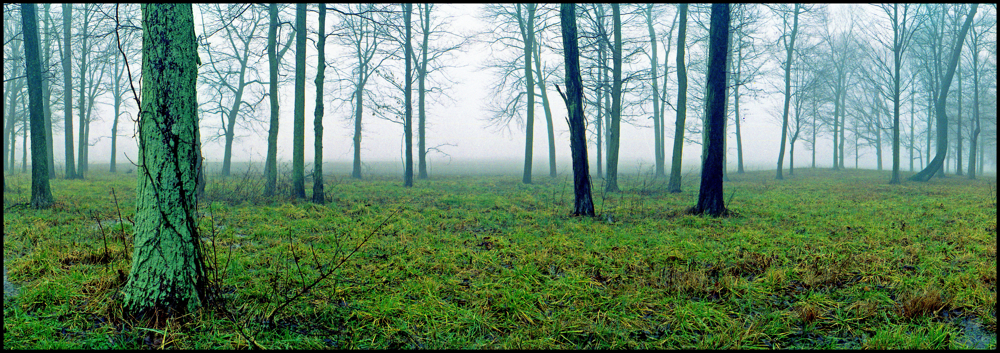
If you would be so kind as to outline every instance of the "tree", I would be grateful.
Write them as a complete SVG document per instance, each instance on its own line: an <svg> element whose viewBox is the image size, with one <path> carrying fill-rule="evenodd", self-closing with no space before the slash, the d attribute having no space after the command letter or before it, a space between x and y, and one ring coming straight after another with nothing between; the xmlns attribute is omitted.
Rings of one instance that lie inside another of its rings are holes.
<svg viewBox="0 0 1000 353"><path fill-rule="evenodd" d="M914 181L928 181L935 174L943 169L944 159L947 154L948 146L948 121L946 109L947 94L956 69L961 52L961 48L978 8L978 4L973 4L959 33L953 42L949 63L941 85L941 91L935 101L934 107L936 112L937 134L937 143L935 156L923 170L910 177L909 180Z"/></svg>
<svg viewBox="0 0 1000 353"><path fill-rule="evenodd" d="M211 140L224 138L224 147L221 174L228 177L231 173L232 151L237 123L243 124L256 116L256 105L266 97L262 91L256 98L251 90L256 86L262 86L255 64L263 55L255 44L260 38L261 25L264 20L264 15L255 9L255 5L237 4L215 4L202 6L202 13L208 13L211 18L202 20L203 32L209 33L206 22L218 23L225 36L221 42L206 42L198 47L207 54L208 59L205 64L201 82L212 95L204 104L206 108L204 114L218 114L220 118L219 134L210 137ZM239 13L238 17L233 17L232 13Z"/></svg>
<svg viewBox="0 0 1000 353"><path fill-rule="evenodd" d="M304 181L304 133L305 111L305 80L306 22L306 4L299 2L296 6L296 49L295 82L294 116L293 131L293 156L292 167L293 171L292 180L293 184L292 189L293 196L297 198L305 198Z"/></svg>
<svg viewBox="0 0 1000 353"><path fill-rule="evenodd" d="M677 193L681 192L681 166L683 145L685 128L687 97L687 71L685 61L685 38L687 27L687 20L688 4L678 4L680 14L678 36L676 64L677 66L678 90L674 139L672 155L671 170L670 178L668 184L668 190L672 193Z"/></svg>
<svg viewBox="0 0 1000 353"><path fill-rule="evenodd" d="M744 173L741 124L742 122L740 106L741 99L746 93L753 92L752 88L748 87L741 92L741 89L753 82L760 76L761 70L760 59L765 52L756 43L757 37L760 30L761 16L760 5L745 3L747 4L732 4L731 9L732 43L735 43L730 49L730 54L736 58L732 62L732 75L735 135L737 144L737 174Z"/></svg>
<svg viewBox="0 0 1000 353"><path fill-rule="evenodd" d="M131 268L127 282L123 289L125 310L131 313L157 313L163 311L168 315L189 313L200 307L206 299L207 280L198 230L195 220L199 136L196 88L198 57L191 4L143 4L142 8L143 40L142 98L139 122L139 172L137 176L135 237Z"/></svg>
<svg viewBox="0 0 1000 353"><path fill-rule="evenodd" d="M611 120L608 138L607 170L607 174L605 190L609 192L615 192L620 191L617 182L617 170L619 153L620 135L620 127L622 108L622 48L621 17L619 4L611 3L614 38L614 46L612 50L613 72L611 95L612 102L611 109Z"/></svg>
<svg viewBox="0 0 1000 353"><path fill-rule="evenodd" d="M496 70L500 79L492 87L495 99L489 103L492 114L490 124L498 129L509 126L510 122L515 119L521 124L521 97L526 97L527 104L524 106L525 152L522 183L531 184L531 176L534 129L535 87L536 86L532 62L535 45L536 29L535 23L537 4L515 4L511 7L510 5L487 5L481 17L496 25L489 34L493 35L492 43L503 47L520 49L514 57L508 60L495 60L487 66ZM520 35L509 34L514 32Z"/></svg>
<svg viewBox="0 0 1000 353"><path fill-rule="evenodd" d="M122 35L118 33L121 26L117 5L116 6L115 12L116 26L116 30L115 46L109 45L109 55L113 57L111 92L113 96L113 107L114 111L111 138L110 173L116 173L117 143L119 124L123 106L127 101L125 98L133 77L124 78L126 74L132 75L130 68L123 66L127 63L122 55L118 55L119 49L127 55L135 55L137 56L141 54L141 47L136 52L134 43L138 37L135 30L127 31L122 41ZM129 10L127 19L131 19L134 12Z"/></svg>
<svg viewBox="0 0 1000 353"><path fill-rule="evenodd" d="M340 37L344 45L352 49L348 54L356 63L352 70L353 81L351 94L354 106L352 119L354 123L352 178L361 179L361 151L363 116L366 96L371 101L370 92L365 88L371 78L391 55L382 55L376 59L376 55L381 51L379 45L383 42L386 35L381 27L370 14L389 12L372 4L357 5L352 9L349 4L346 11L337 10L342 16L342 24L346 33ZM367 15L356 15L363 13Z"/></svg>
<svg viewBox="0 0 1000 353"><path fill-rule="evenodd" d="M726 119L726 58L728 50L728 45L730 14L729 5L724 3L716 3L712 5L709 49L705 116L708 121L706 127L707 143L703 145L703 152L701 182L698 201L692 211L696 214L708 214L714 217L725 216L728 212L724 205L723 184L723 166Z"/></svg>
<svg viewBox="0 0 1000 353"><path fill-rule="evenodd" d="M656 177L664 176L663 136L662 135L660 105L658 101L659 97L659 88L657 84L657 80L659 76L657 70L658 65L656 33L653 26L654 19L653 10L654 3L646 4L646 8L644 13L647 24L650 41L651 51L650 57L651 67L651 77L653 108L654 138L654 154Z"/></svg>
<svg viewBox="0 0 1000 353"><path fill-rule="evenodd" d="M535 12L537 4L530 3L525 5L526 16L520 16L520 4L517 5L518 13L517 17L524 44L524 67L527 97L526 129L525 156L522 179L523 184L531 184L532 157L533 149L534 105L535 107L534 94L534 82L531 62L534 43L534 24Z"/></svg>
<svg viewBox="0 0 1000 353"><path fill-rule="evenodd" d="M577 43L575 4L562 3L560 7L560 19L565 62L565 81L567 85L567 91L565 95L560 91L566 105L569 117L571 151L573 163L574 183L574 215L594 216L594 207L591 192L591 185L586 148L585 121L583 114L583 87L579 63L579 49Z"/></svg>
<svg viewBox="0 0 1000 353"><path fill-rule="evenodd" d="M280 60L291 45L294 36L289 36L282 49L278 49L277 34L280 24L278 18L278 11L277 4L271 3L268 8L269 18L269 27L267 53L269 65L269 89L268 93L270 102L270 120L268 132L268 148L265 163L265 196L273 196L276 190L277 170L277 140L279 125L279 106L278 91L279 75L278 71Z"/></svg>
<svg viewBox="0 0 1000 353"><path fill-rule="evenodd" d="M63 15L63 26L62 57L64 92L64 115L65 159L65 179L77 179L73 147L72 99L72 74L71 64L72 60L71 37L72 4L62 3Z"/></svg>
<svg viewBox="0 0 1000 353"><path fill-rule="evenodd" d="M789 108L791 97L791 70L795 41L798 30L799 15L802 9L801 4L795 3L792 11L793 21L791 26L789 35L782 35L782 40L786 51L784 89L784 99L782 125L782 133L777 166L776 179L783 179L782 173L785 148L787 140L788 122ZM782 16L783 20L783 30L788 30L786 26L788 26L786 16Z"/></svg>
<svg viewBox="0 0 1000 353"><path fill-rule="evenodd" d="M77 155L77 177L82 179L89 170L89 135L95 101L102 92L102 88L107 66L109 61L106 57L94 56L94 54L104 54L108 53L94 46L99 44L96 39L107 33L94 33L105 23L100 16L98 9L100 4L83 4L83 13L80 18L83 23L80 35L79 86L79 122Z"/></svg>
<svg viewBox="0 0 1000 353"><path fill-rule="evenodd" d="M318 33L316 46L318 54L317 63L317 72L315 80L316 92L316 101L314 111L314 150L313 187L312 202L319 204L325 204L325 199L323 169L323 127L324 105L323 101L324 91L325 67L325 50L326 36L325 32L326 20L326 4L321 2L318 6L319 15L318 22Z"/></svg>
<svg viewBox="0 0 1000 353"><path fill-rule="evenodd" d="M881 8L889 20L892 31L892 38L891 43L876 37L883 45L891 49L893 56L893 69L892 78L893 88L891 94L893 101L893 169L890 184L900 184L900 146L899 142L900 128L899 124L900 108L900 87L901 77L900 72L905 52L915 32L914 28L919 26L919 9L919 5L897 4L881 4Z"/></svg>
<svg viewBox="0 0 1000 353"><path fill-rule="evenodd" d="M404 124L405 158L404 187L413 187L413 161L412 128L412 106L411 102L412 78L412 58L413 54L411 40L412 24L411 20L412 12L412 3L403 4L403 12L405 27L404 49L405 65L405 119Z"/></svg>
<svg viewBox="0 0 1000 353"><path fill-rule="evenodd" d="M24 38L25 56L29 105L32 158L32 194L30 202L31 206L38 209L51 207L53 199L49 186L48 157L44 125L45 121L43 108L41 62L40 55L40 44L36 9L35 4L21 4L22 29Z"/></svg>
<svg viewBox="0 0 1000 353"><path fill-rule="evenodd" d="M974 95L973 102L973 119L975 124L970 139L969 147L968 178L975 179L976 171L976 158L979 139L982 130L980 112L980 92L981 88L980 83L981 72L985 72L985 67L980 67L979 60L980 52L982 48L986 35L991 28L995 27L996 21L995 15L992 17L983 15L977 19L972 30L968 37L973 75ZM983 60L985 66L986 60Z"/></svg>
<svg viewBox="0 0 1000 353"><path fill-rule="evenodd" d="M49 79L55 76L51 72L49 63L52 55L51 48L52 35L54 30L53 23L50 10L51 4L47 3L43 5L44 19L43 31L44 36L41 42L41 55L42 59L41 67L43 67L42 92L44 120L45 120L44 127L46 134L46 149L48 156L47 160L49 164L48 170L50 179L55 178L54 150L52 130L51 95Z"/></svg>
<svg viewBox="0 0 1000 353"><path fill-rule="evenodd" d="M5 78L5 88L4 93L8 101L8 105L4 110L5 120L3 149L4 170L14 171L14 155L15 143L14 139L16 135L15 126L17 122L19 114L17 114L18 103L21 97L21 93L25 80L18 77L23 76L21 72L25 66L19 61L23 60L22 47L23 40L19 40L14 37L15 33L23 32L15 29L16 23L14 16L8 17L5 16L4 29L4 33L13 37L8 40L4 40L11 42L11 50L9 55L10 61L5 57L5 63L10 63L11 68L9 72L9 76Z"/></svg>

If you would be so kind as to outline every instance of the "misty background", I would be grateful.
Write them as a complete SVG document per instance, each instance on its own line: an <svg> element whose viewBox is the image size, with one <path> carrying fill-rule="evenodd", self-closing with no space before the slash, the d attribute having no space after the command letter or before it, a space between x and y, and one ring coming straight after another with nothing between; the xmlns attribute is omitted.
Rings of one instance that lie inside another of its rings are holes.
<svg viewBox="0 0 1000 353"><path fill-rule="evenodd" d="M488 65L511 50L491 42L492 25L481 4L436 4L433 21L451 34L440 36L441 42L464 44L443 56L444 67L430 75L438 90L429 96L427 107L427 147L437 147L427 153L429 174L486 172L480 162L515 174L523 165L525 137L523 124L513 122L497 128L491 121L490 102L498 96L491 88L500 75ZM208 112L207 102L230 104L232 98L213 93L206 80L210 55L204 47L206 42L217 58L227 47L227 28L248 28L250 15L264 17L251 44L251 66L257 69L247 78L267 81L267 10L263 5L226 4L220 8L215 4L195 4L196 34L200 41L199 103L203 106L200 124L204 156L210 171L219 169L225 145L222 114ZM744 164L747 170L775 169L781 141L782 72L783 50L779 44L781 20L765 7L755 42L764 54L758 59L761 75L745 87L754 94L743 97L740 106ZM326 174L349 174L353 155L353 108L350 83L353 50L336 36L343 16L333 11L327 17L327 60L323 151ZM626 105L621 132L619 174L647 173L654 165L654 134L648 87L638 83L626 85ZM862 39L890 29L884 15L875 5L818 5L803 17L798 45L821 47L823 31L851 31ZM361 159L367 172L403 174L402 120L375 116L381 109L374 104L365 107ZM248 87L243 100L254 106L236 123L233 147L233 173L241 174L249 161L260 166L266 157L269 110L266 83ZM562 63L557 11L539 11L548 27L541 30L542 60L547 68L555 70L547 81L553 119L558 172L563 175L570 171L569 139L565 108L553 84L562 85ZM706 49L707 11L694 5L688 19L688 56L689 84L686 139L697 142L703 108L700 102ZM981 114L985 173L996 173L996 66L995 28L981 54L993 74L983 78ZM111 132L114 119L112 93L107 87L98 87L90 124L88 161L104 170L111 154ZM282 58L280 93L280 124L277 153L279 169L285 171L292 158L294 44ZM316 48L315 43L316 10L311 6L308 18L310 43L306 46L307 60L305 157L307 173L313 160L312 114L315 103ZM642 72L650 67L649 57L640 47L649 43L646 25L637 6L623 7L623 36L641 51L625 60L626 72ZM136 109L131 90L126 90L118 134L118 170L129 170L137 152L134 117ZM833 144L828 127L820 126L815 148L799 138L795 152L795 167L810 167L814 148L817 167L831 168ZM661 44L658 63L668 65L667 108L664 112L668 169L673 135L677 85L674 47L666 58ZM92 38L97 52L115 44L114 19L100 14L114 15L114 4L87 5L94 7L90 27L104 36ZM24 65L15 56L19 27L10 7L5 4L4 61L5 84L14 79L14 65ZM536 98L533 152L534 175L548 172L548 146L541 100ZM17 118L26 121L26 97L12 104L5 87L5 125L14 118L15 168L21 167L23 136ZM62 121L62 93L51 97L56 171L61 175L65 161ZM676 19L677 5L659 3L654 25L662 44L670 34L676 46L677 31L668 32ZM384 105L393 105L403 94L391 88L391 79L377 77L368 84ZM916 142L920 151L926 138L927 99L920 97L916 105ZM684 173L700 168L701 146L688 141L683 151ZM736 137L730 105L727 147L727 171L736 170ZM52 43L51 86L61 86L60 43ZM858 167L876 169L875 148L861 145ZM122 24L138 24L138 6L130 3L119 8ZM588 126L590 169L595 174L597 160L593 126ZM908 135L911 106L904 90L901 135ZM97 65L119 53L112 52L93 59L91 71L108 70L103 79L110 80L113 69ZM295 8L283 5L279 18L289 22L279 35L289 36ZM389 57L383 64L386 71L402 78L402 59ZM62 6L49 7L53 28L61 38ZM853 132L847 131L846 165L853 168L855 154ZM885 169L892 169L891 129L882 148ZM132 55L128 61L138 90L141 58ZM964 104L971 105L971 78L965 77ZM910 157L903 141L901 170L908 171ZM73 33L75 46L84 22L75 16ZM995 7L983 6L979 16L995 18ZM954 172L954 150L950 151L946 170ZM77 95L74 91L74 129L78 128ZM594 119L593 107L587 106L587 119ZM819 113L832 114L832 103ZM138 39L126 44L140 48ZM972 119L968 106L963 119ZM118 29L119 35L129 30L126 26Z"/></svg>

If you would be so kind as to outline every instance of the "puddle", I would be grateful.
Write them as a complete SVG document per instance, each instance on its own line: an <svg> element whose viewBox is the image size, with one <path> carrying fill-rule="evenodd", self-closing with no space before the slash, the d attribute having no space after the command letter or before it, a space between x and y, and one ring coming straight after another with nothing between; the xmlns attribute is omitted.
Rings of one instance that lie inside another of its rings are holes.
<svg viewBox="0 0 1000 353"><path fill-rule="evenodd" d="M992 343L996 343L996 334L983 330L978 319L965 317L957 324L962 328L963 336L959 342L963 344L970 349L985 349Z"/></svg>
<svg viewBox="0 0 1000 353"><path fill-rule="evenodd" d="M5 302L10 299L13 299L17 294L17 287L8 281L7 270L4 265L4 277L3 275L4 283L4 300Z"/></svg>

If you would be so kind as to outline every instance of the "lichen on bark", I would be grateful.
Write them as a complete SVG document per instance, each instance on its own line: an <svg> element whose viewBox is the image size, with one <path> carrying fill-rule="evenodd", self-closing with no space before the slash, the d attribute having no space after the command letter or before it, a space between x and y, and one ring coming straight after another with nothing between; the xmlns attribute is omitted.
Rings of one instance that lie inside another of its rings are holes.
<svg viewBox="0 0 1000 353"><path fill-rule="evenodd" d="M143 18L143 74L139 136L139 158L140 172L137 176L137 205L132 265L128 281L123 289L125 310L135 314L151 310L166 310L168 314L191 312L199 307L204 299L205 278L204 265L195 220L199 151L196 89L197 71L197 55L191 4L147 4L142 6Z"/></svg>

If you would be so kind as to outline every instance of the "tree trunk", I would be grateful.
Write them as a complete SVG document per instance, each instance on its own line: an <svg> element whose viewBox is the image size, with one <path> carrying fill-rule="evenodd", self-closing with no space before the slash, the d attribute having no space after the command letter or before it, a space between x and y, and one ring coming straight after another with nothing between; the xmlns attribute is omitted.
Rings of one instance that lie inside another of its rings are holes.
<svg viewBox="0 0 1000 353"><path fill-rule="evenodd" d="M534 30L535 4L526 4L526 26L522 27L522 35L525 46L523 55L525 63L524 67L526 83L525 87L527 95L525 158L523 170L522 183L527 184L531 183L533 140L534 107L535 103L534 96L534 81L531 66L532 53L534 44Z"/></svg>
<svg viewBox="0 0 1000 353"><path fill-rule="evenodd" d="M353 146L354 156L353 154L352 177L356 179L361 179L361 149L363 106L363 80L360 76L354 93L356 102L355 109L354 127Z"/></svg>
<svg viewBox="0 0 1000 353"><path fill-rule="evenodd" d="M541 46L536 45L534 52L534 63L536 72L538 76L536 80L536 85L539 89L542 100L542 104L546 119L548 143L550 177L556 177L557 173L556 166L554 131L553 120L549 100L547 94L546 84L543 70L541 66L541 60L540 56Z"/></svg>
<svg viewBox="0 0 1000 353"><path fill-rule="evenodd" d="M791 96L791 89L790 85L792 60L793 60L794 47L798 26L798 19L800 4L796 3L793 10L793 22L790 37L786 46L785 76L784 79L784 99L782 123L782 133L777 166L776 179L783 179L783 163L785 148L787 141L787 136L789 107Z"/></svg>
<svg viewBox="0 0 1000 353"><path fill-rule="evenodd" d="M52 55L51 50L51 39L54 28L51 17L50 4L44 4L43 10L45 13L44 38L41 49L42 65L47 72L43 77L42 84L43 109L45 124L44 128L46 135L46 149L48 156L48 165L49 179L55 178L54 151L52 128L51 111L51 92L49 86L50 68L49 64Z"/></svg>
<svg viewBox="0 0 1000 353"><path fill-rule="evenodd" d="M687 85L687 75L684 55L686 47L685 41L688 4L678 4L680 13L676 61L678 82L678 93L676 111L675 131L672 155L671 173L668 185L669 192L673 193L677 193L681 192L681 171L682 155L684 136L684 128L686 115Z"/></svg>
<svg viewBox="0 0 1000 353"><path fill-rule="evenodd" d="M963 175L963 169L962 165L963 153L961 146L963 141L963 133L962 101L963 92L962 87L962 71L961 60L959 60L957 69L956 78L958 85L957 93L958 99L958 115L956 120L957 124L956 135L956 175L961 176Z"/></svg>
<svg viewBox="0 0 1000 353"><path fill-rule="evenodd" d="M313 186L312 203L325 204L324 180L323 171L323 127L324 107L323 96L324 98L325 61L325 48L326 36L325 32L326 12L326 7L325 3L319 3L318 8L319 16L318 20L317 55L317 72L315 80L316 92L316 101L314 111L314 153Z"/></svg>
<svg viewBox="0 0 1000 353"><path fill-rule="evenodd" d="M608 136L608 143L609 151L607 157L608 162L606 183L605 188L605 192L620 192L617 181L617 176L620 142L620 127L622 104L621 100L622 92L622 49L621 20L619 3L611 3L614 38L614 47L612 50L613 72L611 98L612 99L610 132Z"/></svg>
<svg viewBox="0 0 1000 353"><path fill-rule="evenodd" d="M604 175L603 173L602 152L603 120L604 112L602 104L603 104L604 89L603 87L605 83L601 78L602 78L605 55L604 42L599 40L598 47L598 56L600 64L598 75L598 84L596 88L596 103L597 107L596 118L596 147L597 177L603 179Z"/></svg>
<svg viewBox="0 0 1000 353"><path fill-rule="evenodd" d="M295 87L293 133L292 190L293 197L305 199L304 182L304 154L305 86L306 16L306 4L299 2L296 6L296 44Z"/></svg>
<svg viewBox="0 0 1000 353"><path fill-rule="evenodd" d="M425 99L426 92L425 85L428 61L428 52L430 29L430 15L433 4L427 2L423 7L419 14L421 21L423 35L421 49L421 60L418 71L418 166L418 179L428 179L426 160L427 153L425 128L426 122Z"/></svg>
<svg viewBox="0 0 1000 353"><path fill-rule="evenodd" d="M978 4L973 4L964 24L958 36L953 48L949 65L941 85L941 90L935 103L937 126L937 150L934 158L925 169L909 178L912 181L927 181L939 171L942 170L944 159L947 154L948 144L948 119L946 113L946 102L949 88L959 61L962 45L971 25L973 19L978 8Z"/></svg>
<svg viewBox="0 0 1000 353"><path fill-rule="evenodd" d="M595 213L591 192L591 185L586 148L585 121L583 106L583 87L579 64L579 51L577 43L577 36L575 12L575 4L562 3L560 7L560 17L565 63L565 81L567 85L567 92L563 97L566 104L569 117L571 151L573 163L574 185L574 192L575 198L573 215L594 217Z"/></svg>
<svg viewBox="0 0 1000 353"><path fill-rule="evenodd" d="M653 109L654 141L655 177L659 177L664 176L664 160L661 154L663 149L662 144L663 144L661 122L661 116L658 102L659 96L659 88L657 83L658 73L657 43L655 31L653 27L653 13L652 15L653 4L646 4L645 13L651 48L651 55L650 59L651 65L651 77Z"/></svg>
<svg viewBox="0 0 1000 353"><path fill-rule="evenodd" d="M726 54L728 50L728 41L730 16L729 5L725 3L717 3L712 5L709 41L708 70L706 88L706 106L705 116L708 121L706 125L707 142L703 148L703 154L701 180L698 202L692 211L696 214L708 214L714 217L725 216L728 212L724 206L723 181L723 165L726 117Z"/></svg>
<svg viewBox="0 0 1000 353"><path fill-rule="evenodd" d="M971 181L976 178L976 161L977 147L981 131L980 112L980 71L978 63L979 42L978 33L974 33L970 38L970 43L972 55L973 81L974 88L973 111L973 115L975 123L970 139L969 148L968 177Z"/></svg>
<svg viewBox="0 0 1000 353"><path fill-rule="evenodd" d="M174 4L158 5L146 4L142 6L143 45L142 112L139 125L139 172L137 176L135 237L131 271L123 290L123 305L127 313L136 314L148 313L155 314L180 315L193 312L206 300L207 280L196 220L196 200L198 152L198 119L196 90L197 68L197 47L191 4Z"/></svg>
<svg viewBox="0 0 1000 353"><path fill-rule="evenodd" d="M72 98L72 74L71 63L72 59L71 36L72 4L64 3L63 5L63 54L62 58L63 64L64 88L64 114L65 160L66 165L65 170L65 179L77 179L75 164L75 157L73 149Z"/></svg>
<svg viewBox="0 0 1000 353"><path fill-rule="evenodd" d="M404 9L403 13L405 25L404 50L405 64L405 89L404 93L405 99L404 137L405 145L405 158L404 187L413 187L413 166L412 131L412 99L411 95L412 85L412 47L411 43L412 31L411 17L412 11L412 3L406 3L402 5Z"/></svg>
<svg viewBox="0 0 1000 353"><path fill-rule="evenodd" d="M89 49L87 42L89 34L89 25L87 21L89 17L90 8L91 4L83 4L83 14L81 17L83 23L81 37L80 65L79 100L79 116L77 156L77 178L84 179L85 175L88 170L86 161L84 155L88 140L88 136L86 136L86 127L89 123L87 114L88 110L85 103L87 82Z"/></svg>
<svg viewBox="0 0 1000 353"><path fill-rule="evenodd" d="M269 87L270 117L268 133L268 146L265 164L265 196L273 196L276 191L277 170L276 166L277 144L277 138L279 126L278 71L278 67L276 35L278 25L277 4L272 3L268 5L269 19L269 26L267 52L269 67Z"/></svg>
<svg viewBox="0 0 1000 353"><path fill-rule="evenodd" d="M36 8L36 4L21 4L22 31L24 38L24 46L28 93L31 139L32 161L31 207L38 209L51 207L53 200L49 183L48 159L43 98L43 80L41 72L40 44Z"/></svg>

